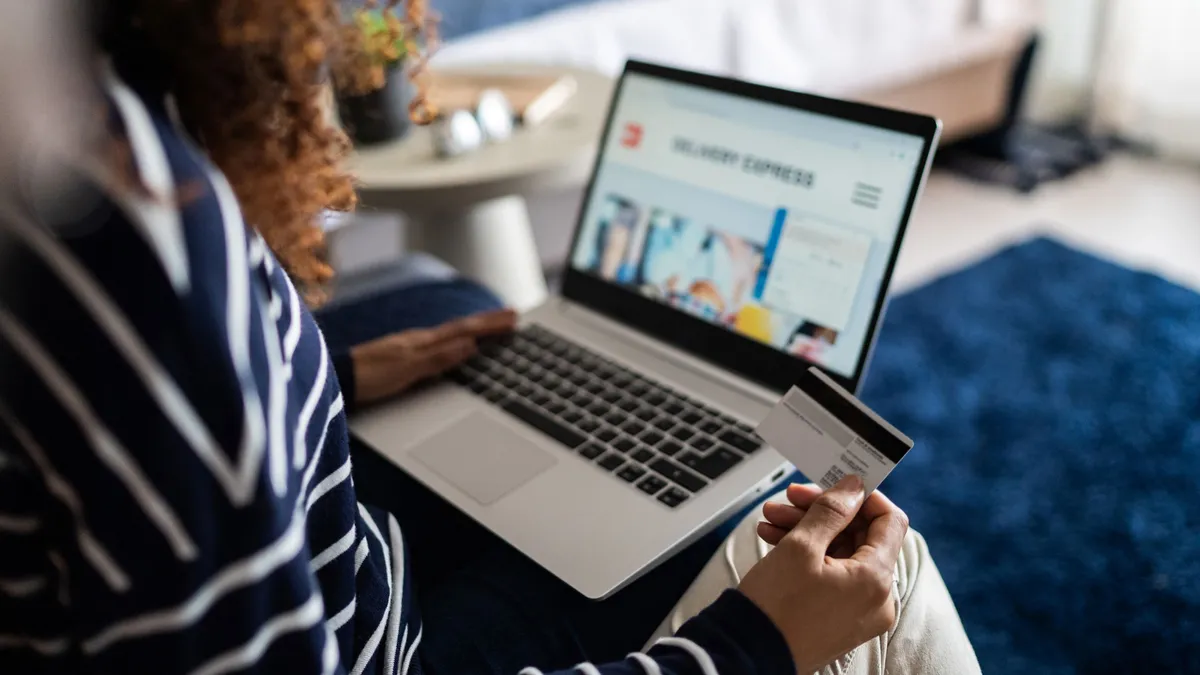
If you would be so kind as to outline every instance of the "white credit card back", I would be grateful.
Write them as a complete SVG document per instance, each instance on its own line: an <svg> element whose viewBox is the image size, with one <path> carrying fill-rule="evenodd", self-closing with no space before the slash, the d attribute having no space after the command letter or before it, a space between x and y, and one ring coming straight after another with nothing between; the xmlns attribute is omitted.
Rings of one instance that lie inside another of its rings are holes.
<svg viewBox="0 0 1200 675"><path fill-rule="evenodd" d="M913 442L817 369L812 367L785 395L760 423L756 430L761 437L791 462L808 478L825 488L829 488L847 474L856 474L862 478L868 494L876 488L913 446Z"/></svg>

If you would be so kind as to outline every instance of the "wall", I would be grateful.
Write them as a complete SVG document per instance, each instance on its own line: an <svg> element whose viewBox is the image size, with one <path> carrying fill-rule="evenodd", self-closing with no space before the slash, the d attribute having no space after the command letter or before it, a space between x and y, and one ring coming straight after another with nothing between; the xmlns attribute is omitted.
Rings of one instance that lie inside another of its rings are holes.
<svg viewBox="0 0 1200 675"><path fill-rule="evenodd" d="M1044 5L1045 18L1041 44L1032 75L1025 113L1037 121L1060 121L1081 113L1086 105L1093 72L1094 36L1105 0L1048 0Z"/></svg>

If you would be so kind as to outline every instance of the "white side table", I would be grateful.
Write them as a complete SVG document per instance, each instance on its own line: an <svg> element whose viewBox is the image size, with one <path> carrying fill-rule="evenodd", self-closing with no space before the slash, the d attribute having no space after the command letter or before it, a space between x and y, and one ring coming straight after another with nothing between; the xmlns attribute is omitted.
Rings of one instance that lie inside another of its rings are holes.
<svg viewBox="0 0 1200 675"><path fill-rule="evenodd" d="M470 73L569 73L577 80L577 92L564 107L536 128L518 129L511 139L454 159L437 158L429 129L417 128L395 143L361 149L352 156L350 167L357 177L360 202L365 209L402 211L409 221L411 247L432 253L494 290L505 302L522 311L543 302L548 295L523 196L531 191L578 185L587 179L596 152L614 82L607 77L588 70L527 65L501 64L471 68Z"/></svg>

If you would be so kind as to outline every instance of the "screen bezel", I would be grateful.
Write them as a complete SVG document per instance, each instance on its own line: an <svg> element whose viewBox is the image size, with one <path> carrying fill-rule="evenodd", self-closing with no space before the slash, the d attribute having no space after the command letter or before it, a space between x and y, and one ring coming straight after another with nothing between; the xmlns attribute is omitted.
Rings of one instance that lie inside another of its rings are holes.
<svg viewBox="0 0 1200 675"><path fill-rule="evenodd" d="M856 393L875 341L886 303L888 289L911 213L929 170L931 157L942 123L932 117L759 85L722 77L686 71L630 59L620 77L611 99L595 161L576 223L562 285L562 296L773 390L783 393L810 367L815 365L846 389ZM896 235L876 297L866 335L853 372L849 377L693 316L645 296L638 292L574 268L573 260L611 132L617 105L629 74L644 75L908 134L922 138L921 156L913 176Z"/></svg>

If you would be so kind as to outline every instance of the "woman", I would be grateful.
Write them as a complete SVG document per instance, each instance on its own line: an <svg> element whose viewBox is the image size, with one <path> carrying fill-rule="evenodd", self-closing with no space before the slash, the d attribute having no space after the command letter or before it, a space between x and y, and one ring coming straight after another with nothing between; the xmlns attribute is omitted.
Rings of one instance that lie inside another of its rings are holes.
<svg viewBox="0 0 1200 675"><path fill-rule="evenodd" d="M328 280L314 223L322 210L349 206L352 186L338 168L343 141L320 114L317 85L328 61L343 49L332 0L124 0L107 5L101 34L108 65L96 69L108 122L104 139L75 166L68 207L35 191L5 191L0 207L0 627L0 673L532 673L571 668L587 673L807 673L831 663L860 672L970 672L978 669L945 589L902 513L877 492L867 499L850 479L823 493L812 486L791 486L783 502L764 506L765 523L743 522L714 560L712 538L693 546L608 601L588 602L368 452L351 457L344 409L393 395L470 357L479 339L513 329L513 313L498 309L451 320L446 315L496 304L475 286L438 272L391 299L332 312L323 319L342 344L328 345L301 298ZM661 638L645 652L637 651L652 634ZM376 497L387 510L362 505Z"/></svg>

